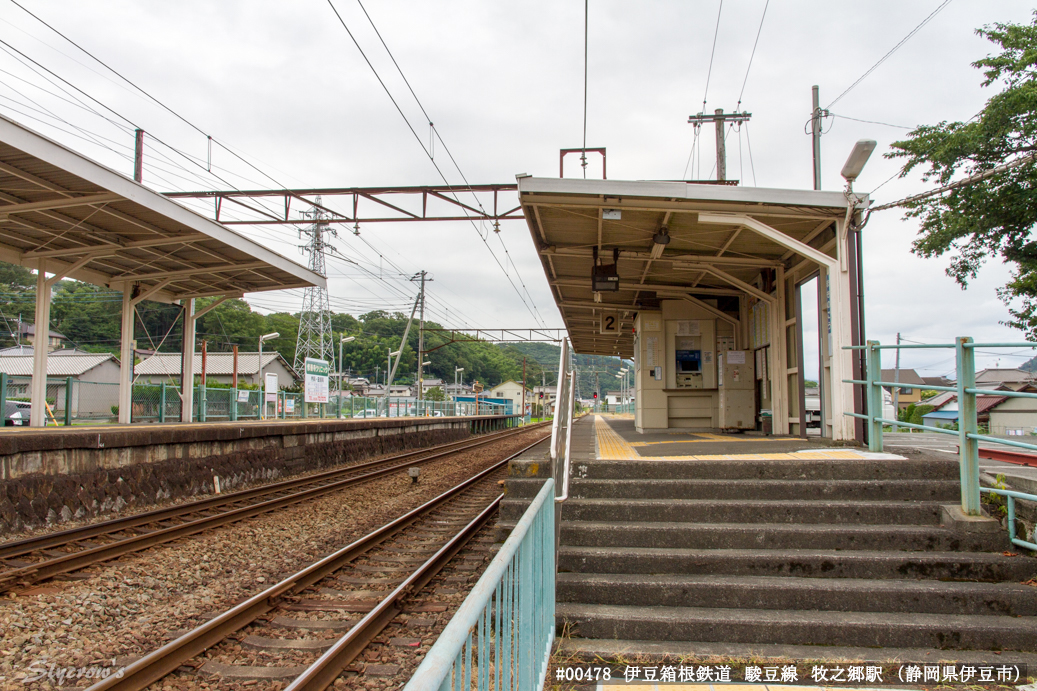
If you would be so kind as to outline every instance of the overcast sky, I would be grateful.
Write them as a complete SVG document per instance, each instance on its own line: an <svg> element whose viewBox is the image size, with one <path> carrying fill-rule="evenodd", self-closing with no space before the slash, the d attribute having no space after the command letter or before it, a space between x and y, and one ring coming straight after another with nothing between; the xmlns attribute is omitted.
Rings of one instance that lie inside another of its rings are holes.
<svg viewBox="0 0 1037 691"><path fill-rule="evenodd" d="M214 145L212 170L237 188L438 184L441 178L325 0L145 3L86 0L75 2L21 0L25 6L206 133L244 155L262 174ZM852 3L775 1L769 5L751 70L746 71L766 0L727 0L722 9L711 73L709 69L719 1L633 3L597 0L590 7L588 146L607 146L610 179L680 179L694 139L687 115L700 111L709 73L706 109L733 110L745 82L741 107L753 116L741 138L728 140L728 176L763 187L808 188L812 185L810 138L804 134L812 84L820 84L822 107L830 103L941 4L942 0ZM531 0L522 3L367 0L366 7L469 183L512 182L516 173L555 176L559 149L582 145L583 2ZM356 237L344 227L334 245L356 265L331 257L328 268L333 310L359 314L372 309L408 310L416 289L405 277L424 268L435 278L429 289L432 317L448 326L501 327L562 326L524 222L505 222L499 237L466 223L370 224ZM115 116L52 77L47 82L4 45L0 51L0 111L126 174L132 173L132 127L119 116L149 132L144 182L158 190L227 188L207 172L207 138L137 92L7 0L0 0L0 38L120 114ZM890 180L899 165L878 155L916 124L969 119L992 94L970 63L993 50L974 30L991 22L1029 22L1027 3L953 1L873 73L831 107L836 114L900 127L829 118L822 142L823 188L840 189L839 169L856 139L875 138L880 146L854 187L884 203L928 188L916 177ZM1009 315L995 294L1009 270L993 263L963 292L945 273L946 259L923 260L909 253L918 226L893 210L874 214L865 231L864 260L868 337L891 343L897 331L914 342L946 342L961 334L981 340L1021 340L1021 335L1000 324ZM335 5L427 147L429 124L402 82L355 0L335 0ZM904 351L903 363L931 376L954 370L947 351ZM287 256L302 261L295 232L283 227L246 231ZM249 297L257 309L296 311L302 294L289 292ZM434 157L451 184L462 182L437 141ZM706 137L700 176L710 176L714 152ZM1017 366L1025 357L1001 356L1001 366ZM197 159L192 163L150 137ZM996 356L981 356L981 364L994 365ZM566 175L580 175L575 159ZM601 176L596 161L587 176Z"/></svg>

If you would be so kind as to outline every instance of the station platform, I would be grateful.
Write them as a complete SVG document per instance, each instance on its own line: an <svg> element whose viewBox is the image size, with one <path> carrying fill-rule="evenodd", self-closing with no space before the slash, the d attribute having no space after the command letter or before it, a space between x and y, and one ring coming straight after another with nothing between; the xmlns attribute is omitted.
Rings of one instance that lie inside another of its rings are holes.
<svg viewBox="0 0 1037 691"><path fill-rule="evenodd" d="M834 446L823 439L763 435L759 433L727 434L709 431L698 431L671 429L638 434L631 417L595 414L593 427L595 460L743 460L894 459L902 457L890 454L876 454L849 447ZM574 428L574 439L578 433Z"/></svg>

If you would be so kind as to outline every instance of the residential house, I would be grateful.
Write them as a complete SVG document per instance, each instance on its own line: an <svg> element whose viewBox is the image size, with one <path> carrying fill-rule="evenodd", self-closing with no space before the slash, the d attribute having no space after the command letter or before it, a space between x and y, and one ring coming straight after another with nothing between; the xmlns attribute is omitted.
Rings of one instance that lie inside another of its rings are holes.
<svg viewBox="0 0 1037 691"><path fill-rule="evenodd" d="M921 392L924 387L925 383L915 370L903 368L898 370L892 369L881 369L881 382L898 382L913 385L899 388L899 395L897 396L898 406L901 410L906 409L909 405L918 403L921 399ZM897 395L893 392L894 387L882 387L892 395Z"/></svg>
<svg viewBox="0 0 1037 691"><path fill-rule="evenodd" d="M36 329L34 324L30 324L23 322L18 322L17 329L17 338L20 343L26 343L30 345L35 345L36 339ZM63 346L69 341L64 335L52 330L48 330L47 346L50 351Z"/></svg>
<svg viewBox="0 0 1037 691"><path fill-rule="evenodd" d="M182 364L182 359L180 353L159 353L134 365L134 375L137 382L158 384L162 382L174 382L179 384ZM206 382L217 382L223 384L231 384L233 380L233 353L217 352L208 352L206 356ZM301 380L299 374L275 351L263 351L263 375L270 373L277 373L279 388L289 388ZM261 381L259 374L259 352L238 352L238 384L260 385ZM194 371L198 377L202 371L202 360L201 353L194 353Z"/></svg>
<svg viewBox="0 0 1037 691"><path fill-rule="evenodd" d="M932 427L944 427L958 423L959 418L958 400L955 394L952 399L946 402L939 408L923 415L923 424ZM981 425L989 425L991 410L1009 398L1004 396L978 395L976 401L977 423Z"/></svg>
<svg viewBox="0 0 1037 691"><path fill-rule="evenodd" d="M469 395L473 393L471 385L461 383L457 384L451 384L453 383L444 385L444 390L448 400L453 400L454 397L461 395Z"/></svg>
<svg viewBox="0 0 1037 691"><path fill-rule="evenodd" d="M423 396L432 388L443 388L443 380L440 378L424 378L421 383Z"/></svg>
<svg viewBox="0 0 1037 691"><path fill-rule="evenodd" d="M942 376L921 377L927 387L936 386L954 386L955 382L941 375Z"/></svg>
<svg viewBox="0 0 1037 691"><path fill-rule="evenodd" d="M535 402L543 405L545 415L553 415L555 400L557 393L557 386L533 386L533 397Z"/></svg>
<svg viewBox="0 0 1037 691"><path fill-rule="evenodd" d="M523 398L523 391L525 391L525 403L530 404L534 403L532 392L521 384L512 380L508 380L488 390L489 397L497 399L508 399L512 401L512 409L516 411L522 410Z"/></svg>
<svg viewBox="0 0 1037 691"><path fill-rule="evenodd" d="M997 385L1002 384L1013 390L1019 390L1029 384L1037 383L1034 373L1015 368L987 368L976 373L975 382L983 388L997 388Z"/></svg>
<svg viewBox="0 0 1037 691"><path fill-rule="evenodd" d="M48 358L48 384L46 397L51 403L51 410L55 416L61 418L66 408L68 379L72 379L71 400L72 415L82 418L107 418L112 416L112 406L118 404L119 360L112 355L106 353L96 354L79 352L75 353L66 352L59 357ZM31 354L0 355L0 371L13 378L8 383L7 397L29 399L34 358Z"/></svg>
<svg viewBox="0 0 1037 691"><path fill-rule="evenodd" d="M1037 400L1029 398L1006 397L1002 401L989 409L988 432L993 435L1014 436L1027 436L1037 434ZM1037 393L1037 385L1026 385L1018 390L1027 393Z"/></svg>

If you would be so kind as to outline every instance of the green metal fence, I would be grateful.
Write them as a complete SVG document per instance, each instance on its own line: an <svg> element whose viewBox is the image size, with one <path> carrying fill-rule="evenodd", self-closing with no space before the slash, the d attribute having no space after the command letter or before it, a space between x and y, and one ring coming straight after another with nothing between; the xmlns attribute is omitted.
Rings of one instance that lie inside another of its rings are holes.
<svg viewBox="0 0 1037 691"><path fill-rule="evenodd" d="M842 382L864 387L867 414L849 412L844 414L866 421L869 451L883 452L883 425L891 425L958 437L962 511L969 515L982 515L980 491L1005 497L1009 514L1008 529L1013 544L1037 551L1037 544L1016 538L1015 501L1019 499L1037 502L1037 495L994 488L981 488L979 476L979 442L994 443L1037 452L1037 444L1033 444L979 433L976 396L1000 396L1015 398L1037 399L1037 393L976 388L975 352L977 348L989 349L1006 348L1037 348L1036 343L976 343L969 337L958 337L954 344L930 344L882 345L877 341L868 341L864 346L846 346L847 350L864 350L866 355L865 380L848 379ZM926 385L926 389L956 393L958 412L958 430L917 424L883 418L883 388L915 388L917 384L881 381L881 350L902 349L951 349L955 351L956 371L956 384L952 386Z"/></svg>
<svg viewBox="0 0 1037 691"><path fill-rule="evenodd" d="M267 419L424 417L511 415L511 407L487 402L418 401L413 398L345 396L332 395L326 404L304 403L303 394L283 391L267 394L265 403L261 402L259 390L195 386L193 398L193 420L201 422ZM47 379L47 425L117 423L119 418L119 384L79 381L71 377ZM178 383L133 384L131 422L180 422L182 395ZM5 401L15 401L21 403L23 415L13 422L28 424L31 377L11 376L0 373L0 411L6 408Z"/></svg>

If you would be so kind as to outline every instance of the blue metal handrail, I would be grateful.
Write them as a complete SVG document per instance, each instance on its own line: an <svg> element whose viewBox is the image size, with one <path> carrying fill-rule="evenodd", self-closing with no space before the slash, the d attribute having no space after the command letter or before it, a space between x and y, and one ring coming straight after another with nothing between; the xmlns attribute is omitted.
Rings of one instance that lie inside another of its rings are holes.
<svg viewBox="0 0 1037 691"><path fill-rule="evenodd" d="M844 414L867 421L869 451L883 452L883 425L887 424L959 437L959 450L962 510L968 515L981 515L980 492L990 492L1008 497L1009 511L1009 532L1014 544L1036 550L1037 545L1015 538L1014 499L1037 501L1037 496L1017 492L979 487L979 441L995 443L1037 452L1037 445L980 434L978 425L976 395L1004 396L1010 398L1037 398L1035 393L976 388L975 348L1037 348L1037 343L991 343L977 344L967 337L959 337L954 344L881 345L876 341L869 341L863 346L847 346L846 350L864 350L866 354L865 380L847 379L843 383L864 387L868 414L849 412ZM958 402L958 429L954 430L891 420L880 416L883 409L883 387L908 388L919 388L918 384L882 381L880 351L894 348L913 349L955 349L957 381L955 386L927 386L923 388L956 393Z"/></svg>
<svg viewBox="0 0 1037 691"><path fill-rule="evenodd" d="M490 691L543 689L555 631L555 541L554 480L548 479L488 567L425 657L403 691Z"/></svg>
<svg viewBox="0 0 1037 691"><path fill-rule="evenodd" d="M1030 494L1017 491L983 487L980 491L1002 496L1006 497L1007 517L1007 526L1011 542L1016 545L1032 550L1037 551L1037 544L1017 538L1016 522L1015 499L1022 499L1037 503L1037 495Z"/></svg>

